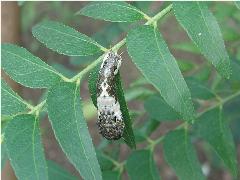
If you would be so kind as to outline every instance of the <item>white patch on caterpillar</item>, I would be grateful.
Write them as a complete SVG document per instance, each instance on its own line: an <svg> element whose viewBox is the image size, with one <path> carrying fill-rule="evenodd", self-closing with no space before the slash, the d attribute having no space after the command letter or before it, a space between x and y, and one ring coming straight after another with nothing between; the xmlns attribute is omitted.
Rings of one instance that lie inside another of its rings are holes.
<svg viewBox="0 0 240 180"><path fill-rule="evenodd" d="M97 85L98 87L98 91L100 90L100 94L98 93L97 101L98 111L98 119L97 123L99 128L100 133L106 138L115 140L121 138L125 126L123 121L122 114L118 100L114 90L114 77L118 72L121 65L121 58L118 54L113 52L114 51L110 51L104 56L100 71L99 72L99 77Z"/></svg>

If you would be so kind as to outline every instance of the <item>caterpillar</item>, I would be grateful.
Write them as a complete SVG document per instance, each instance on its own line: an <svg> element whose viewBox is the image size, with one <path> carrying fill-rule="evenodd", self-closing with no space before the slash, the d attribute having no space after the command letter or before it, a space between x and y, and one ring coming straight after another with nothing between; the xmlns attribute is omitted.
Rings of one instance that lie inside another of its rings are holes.
<svg viewBox="0 0 240 180"><path fill-rule="evenodd" d="M121 56L111 50L107 53L106 54L103 59L98 76L97 85L97 100L98 114L97 127L98 125L99 132L102 136L109 140L117 140L121 138L122 137L125 125L123 119L122 113L120 109L120 104L119 104L115 89L115 76L118 72L121 65L122 60Z"/></svg>

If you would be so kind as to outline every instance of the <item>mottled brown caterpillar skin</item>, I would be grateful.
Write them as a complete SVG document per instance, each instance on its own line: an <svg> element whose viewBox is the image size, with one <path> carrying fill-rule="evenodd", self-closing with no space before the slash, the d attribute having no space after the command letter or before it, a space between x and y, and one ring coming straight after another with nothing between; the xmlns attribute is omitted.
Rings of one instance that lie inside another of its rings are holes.
<svg viewBox="0 0 240 180"><path fill-rule="evenodd" d="M103 135L106 139L111 140L117 140L121 138L122 137L125 125L123 121L122 113L121 112L119 103L116 95L115 88L115 76L118 72L119 69L121 65L121 58L118 54L113 52L114 51L109 51L104 57L99 73L97 84L97 99L98 113L98 117L97 124L99 129L99 133Z"/></svg>

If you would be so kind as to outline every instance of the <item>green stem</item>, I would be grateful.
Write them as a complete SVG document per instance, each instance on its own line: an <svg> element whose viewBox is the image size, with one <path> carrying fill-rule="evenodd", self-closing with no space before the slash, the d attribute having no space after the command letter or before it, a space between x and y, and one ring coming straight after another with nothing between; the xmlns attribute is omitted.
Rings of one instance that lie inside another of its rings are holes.
<svg viewBox="0 0 240 180"><path fill-rule="evenodd" d="M145 25L149 25L154 23L155 22L156 22L167 14L172 10L172 4L171 4L157 14L146 23L145 24Z"/></svg>
<svg viewBox="0 0 240 180"><path fill-rule="evenodd" d="M209 111L219 106L222 106L229 101L240 95L240 91L237 92L225 98L221 99L222 100L217 103L207 108L203 111L197 114L196 118L199 118L200 116L208 111Z"/></svg>
<svg viewBox="0 0 240 180"><path fill-rule="evenodd" d="M41 110L45 104L46 102L46 100L43 101L32 109L29 113L30 114L34 114L34 113L38 114Z"/></svg>
<svg viewBox="0 0 240 180"><path fill-rule="evenodd" d="M83 70L78 74L72 78L71 77L70 82L74 82L78 79L80 79L82 78L101 61L104 55L100 56L99 58L89 65ZM172 4L170 5L161 11L152 18L149 19L145 24L145 25L149 25L153 24L159 20L165 15L169 12L170 12L172 8ZM126 41L126 38L123 39L110 49L114 50L112 51L117 51L119 49L124 45L125 45Z"/></svg>
<svg viewBox="0 0 240 180"><path fill-rule="evenodd" d="M63 81L68 82L77 82L79 86L79 81L91 70L99 63L100 63L104 55L101 55L99 58L89 65L79 73L75 76L70 79L66 78L67 77L62 76ZM151 18L146 15L145 16L146 20L147 18L148 20L145 24L145 25L149 25L153 24L159 20L165 15L169 12L170 12L172 8L172 4L170 5L157 14L152 18ZM30 108L29 114L33 114L36 113L37 115L45 104L46 102L46 100L35 106L28 105L29 110ZM116 51L122 47L126 42L126 38L124 38L114 46L111 49L114 51ZM103 48L104 51L108 50L104 48Z"/></svg>
<svg viewBox="0 0 240 180"><path fill-rule="evenodd" d="M205 113L217 107L221 107L226 103L230 101L235 98L235 97L240 96L240 91L237 92L227 97L222 99L222 100L215 104L214 104L211 106L207 108L203 111L197 114L196 119L197 119L203 115ZM146 148L152 149L164 139L166 134L162 136L155 140L154 139L154 143L150 143L148 147ZM175 128L173 129L175 130L185 128L187 124L185 121L184 123L183 123L179 125Z"/></svg>

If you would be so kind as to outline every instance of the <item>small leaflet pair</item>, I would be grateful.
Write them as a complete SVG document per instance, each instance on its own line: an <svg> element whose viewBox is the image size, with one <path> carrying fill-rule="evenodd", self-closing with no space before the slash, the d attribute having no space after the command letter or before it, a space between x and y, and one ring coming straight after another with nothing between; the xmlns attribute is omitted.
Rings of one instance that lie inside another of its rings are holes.
<svg viewBox="0 0 240 180"><path fill-rule="evenodd" d="M99 72L97 83L97 97L98 117L97 124L99 131L100 134L104 137L109 140L117 140L121 138L122 137L125 125L123 119L122 113L120 109L120 105L116 94L115 85L115 77L118 72L121 65L122 60L121 56L111 50L104 56Z"/></svg>

